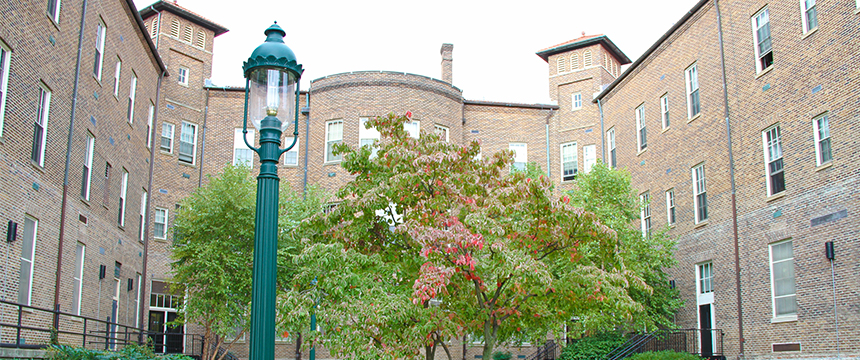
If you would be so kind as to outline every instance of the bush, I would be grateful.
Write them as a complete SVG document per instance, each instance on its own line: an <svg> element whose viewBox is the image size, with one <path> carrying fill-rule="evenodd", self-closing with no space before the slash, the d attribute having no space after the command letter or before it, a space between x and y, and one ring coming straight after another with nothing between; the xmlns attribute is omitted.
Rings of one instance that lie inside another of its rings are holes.
<svg viewBox="0 0 860 360"><path fill-rule="evenodd" d="M509 352L504 352L498 351L492 354L494 355L492 356L493 360L509 360L512 358L512 354Z"/></svg>
<svg viewBox="0 0 860 360"><path fill-rule="evenodd" d="M82 348L77 348L65 345L53 345L49 346L48 351L49 359L66 360L164 360L193 360L189 357L181 354L155 355L151 348L132 344L125 346L120 351L110 351L94 350Z"/></svg>
<svg viewBox="0 0 860 360"><path fill-rule="evenodd" d="M620 334L612 332L608 333L604 333L578 340L564 348L561 355L560 360L588 360L605 358L607 354L625 342L625 338Z"/></svg>
<svg viewBox="0 0 860 360"><path fill-rule="evenodd" d="M635 354L627 359L629 360L701 360L701 357L693 354L687 353L677 352L670 350L654 352L646 352Z"/></svg>

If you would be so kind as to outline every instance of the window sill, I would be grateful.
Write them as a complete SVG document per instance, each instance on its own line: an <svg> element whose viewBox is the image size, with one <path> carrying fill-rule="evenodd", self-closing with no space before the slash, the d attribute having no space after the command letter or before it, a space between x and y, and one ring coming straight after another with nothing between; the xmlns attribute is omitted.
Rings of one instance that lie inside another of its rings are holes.
<svg viewBox="0 0 860 360"><path fill-rule="evenodd" d="M758 79L768 73L771 72L774 67L775 66L771 65L770 66L760 71L756 74L755 79Z"/></svg>
<svg viewBox="0 0 860 360"><path fill-rule="evenodd" d="M69 319L76 322L81 323L83 322L83 318L79 316L82 316L78 314L79 315L69 317Z"/></svg>
<svg viewBox="0 0 860 360"><path fill-rule="evenodd" d="M60 27L58 23L52 16L45 13L46 17L48 18L50 22L57 30L57 31L61 31Z"/></svg>
<svg viewBox="0 0 860 360"><path fill-rule="evenodd" d="M168 151L163 149L160 149L160 153L166 155L173 155L172 150Z"/></svg>
<svg viewBox="0 0 860 360"><path fill-rule="evenodd" d="M860 7L859 7L855 10L854 14L860 14Z"/></svg>
<svg viewBox="0 0 860 360"><path fill-rule="evenodd" d="M80 201L89 207L90 205L91 207L91 205L90 201L82 197L79 197Z"/></svg>
<svg viewBox="0 0 860 360"><path fill-rule="evenodd" d="M702 114L700 111L699 113L692 117L687 120L687 124L688 124L696 120L702 116Z"/></svg>
<svg viewBox="0 0 860 360"><path fill-rule="evenodd" d="M808 31L801 36L801 40L805 39L809 36L816 32L818 29L818 27L817 27Z"/></svg>
<svg viewBox="0 0 860 360"><path fill-rule="evenodd" d="M30 162L31 166L41 173L43 174L45 170L43 166L40 165L31 159L30 158Z"/></svg>
<svg viewBox="0 0 860 360"><path fill-rule="evenodd" d="M695 224L694 229L697 229L705 226L708 225L708 219L701 221Z"/></svg>
<svg viewBox="0 0 860 360"><path fill-rule="evenodd" d="M798 321L797 316L798 315L793 315L789 316L784 316L772 318L771 321L772 324L779 323L794 322Z"/></svg>
<svg viewBox="0 0 860 360"><path fill-rule="evenodd" d="M782 192L769 196L766 198L766 202L770 202L784 197L786 193L786 192L784 189Z"/></svg>
<svg viewBox="0 0 860 360"><path fill-rule="evenodd" d="M118 223L117 228L123 231L124 232L125 232L125 228L124 225L121 225L119 224Z"/></svg>
<svg viewBox="0 0 860 360"><path fill-rule="evenodd" d="M580 108L573 108L572 107L571 112L574 112L582 109L582 107L578 107Z"/></svg>
<svg viewBox="0 0 860 360"><path fill-rule="evenodd" d="M824 170L829 168L832 167L832 160L825 163L816 167L815 170L816 172Z"/></svg>
<svg viewBox="0 0 860 360"><path fill-rule="evenodd" d="M662 133L663 133L667 132L670 128L671 127L666 127L662 129L661 132Z"/></svg>
<svg viewBox="0 0 860 360"><path fill-rule="evenodd" d="M341 165L339 164L343 161L341 160L336 160L338 161L332 161L326 162L322 165L324 166L326 166Z"/></svg>
<svg viewBox="0 0 860 360"><path fill-rule="evenodd" d="M178 164L184 166L192 168L197 168L197 166L193 163L189 163L182 161L178 161Z"/></svg>
<svg viewBox="0 0 860 360"><path fill-rule="evenodd" d="M167 239L165 238L161 238L153 237L153 241L163 243L167 243Z"/></svg>
<svg viewBox="0 0 860 360"><path fill-rule="evenodd" d="M639 156L646 152L648 149L647 147L643 149L638 151L637 154L637 156Z"/></svg>

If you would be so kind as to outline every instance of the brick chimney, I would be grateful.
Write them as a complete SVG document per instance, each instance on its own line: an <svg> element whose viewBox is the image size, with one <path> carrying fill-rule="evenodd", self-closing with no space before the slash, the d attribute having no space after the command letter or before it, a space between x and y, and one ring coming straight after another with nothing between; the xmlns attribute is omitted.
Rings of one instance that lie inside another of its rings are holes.
<svg viewBox="0 0 860 360"><path fill-rule="evenodd" d="M453 48L453 44L444 43L440 49L440 53L442 57L441 65L442 71L442 80L449 83L452 83L452 64L453 60L452 56Z"/></svg>

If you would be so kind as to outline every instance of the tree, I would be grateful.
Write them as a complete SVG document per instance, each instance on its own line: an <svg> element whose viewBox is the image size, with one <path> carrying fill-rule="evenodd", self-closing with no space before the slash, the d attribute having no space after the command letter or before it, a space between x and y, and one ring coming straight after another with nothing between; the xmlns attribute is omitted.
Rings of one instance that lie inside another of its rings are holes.
<svg viewBox="0 0 860 360"><path fill-rule="evenodd" d="M256 201L256 185L248 168L228 166L217 177L211 177L206 185L199 188L182 201L175 218L172 230L174 235L170 265L173 277L171 281L184 297L184 305L179 310L179 322L200 324L204 330L205 359L218 359L217 351L211 351L225 345L227 349L248 330L251 296L255 209ZM292 229L296 227L300 220L322 210L323 193L312 188L303 200L302 194L294 192L288 184L283 184L280 191L279 208L279 251L294 251L296 241L292 241Z"/></svg>
<svg viewBox="0 0 860 360"><path fill-rule="evenodd" d="M511 150L476 159L481 147L478 142L462 145L445 142L436 135L424 133L417 140L402 130L410 115L398 117L392 114L367 122L382 134L374 148L339 145L335 150L344 154L342 167L356 176L337 193L343 201L329 214L309 221L303 232L311 245L293 259L295 264L303 264L291 291L284 293L281 310L287 320L302 318L297 310L310 303L309 293L325 294L316 311L327 326L323 334L313 334L330 349L353 358L391 358L413 356L423 347L425 358L432 359L438 346L447 351L444 340L467 334L484 338L483 357L489 359L496 344L544 339L548 332L559 334L562 325L578 311L596 306L623 317L643 308L628 296L628 287L647 288L643 280L627 268L617 251L621 245L613 230L601 224L595 215L569 203L569 197L553 198L551 181L546 177L531 178L528 172L508 172L513 159ZM587 260L579 250L590 249ZM312 287L309 279L319 280Z"/></svg>

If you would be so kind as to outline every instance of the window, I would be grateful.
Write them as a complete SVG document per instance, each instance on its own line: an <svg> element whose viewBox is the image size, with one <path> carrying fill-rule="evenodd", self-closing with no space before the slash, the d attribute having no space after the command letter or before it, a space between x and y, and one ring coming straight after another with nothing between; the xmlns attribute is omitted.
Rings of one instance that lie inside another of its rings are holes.
<svg viewBox="0 0 860 360"><path fill-rule="evenodd" d="M688 119L691 119L700 113L699 88L697 66L695 63L685 70L685 78L687 97Z"/></svg>
<svg viewBox="0 0 860 360"><path fill-rule="evenodd" d="M155 38L158 34L159 18L158 16L154 16L151 25L149 29L151 38Z"/></svg>
<svg viewBox="0 0 860 360"><path fill-rule="evenodd" d="M130 86L129 97L128 101L127 118L129 123L133 123L134 108L136 93L137 77L133 72Z"/></svg>
<svg viewBox="0 0 860 360"><path fill-rule="evenodd" d="M146 145L149 150L152 144L152 128L154 119L154 115L155 107L151 100L150 101L146 132L146 138L147 136Z"/></svg>
<svg viewBox="0 0 860 360"><path fill-rule="evenodd" d="M699 294L707 294L713 292L713 263L711 262L701 264L697 265L698 267L698 288Z"/></svg>
<svg viewBox="0 0 860 360"><path fill-rule="evenodd" d="M813 123L815 140L815 145L817 164L818 166L831 162L832 158L831 151L831 143L830 136L828 115L826 113L813 119Z"/></svg>
<svg viewBox="0 0 860 360"><path fill-rule="evenodd" d="M142 276L139 272L136 275L136 283L135 281L136 289L136 294L134 302L135 302L135 318L134 323L135 328L140 328L140 315L141 307L140 309L141 286Z"/></svg>
<svg viewBox="0 0 860 360"><path fill-rule="evenodd" d="M178 38L181 26L181 25L179 21L174 19L171 24L170 35L173 37Z"/></svg>
<svg viewBox="0 0 860 360"><path fill-rule="evenodd" d="M112 168L111 164L106 162L105 169L104 178L105 182L103 196L103 204L107 205L109 200L110 188L110 183Z"/></svg>
<svg viewBox="0 0 860 360"><path fill-rule="evenodd" d="M780 125L775 125L762 132L762 136L764 148L765 162L767 178L767 182L768 196L772 196L785 190L784 169L783 159L781 145Z"/></svg>
<svg viewBox="0 0 860 360"><path fill-rule="evenodd" d="M181 127L179 153L179 161L193 164L196 157L196 148L197 126L198 125L183 121Z"/></svg>
<svg viewBox="0 0 860 360"><path fill-rule="evenodd" d="M371 158L375 157L378 150L378 148L374 145L375 141L379 139L381 135L376 128L366 128L366 124L369 119L368 117L360 117L359 136L359 146L366 146L371 147Z"/></svg>
<svg viewBox="0 0 860 360"><path fill-rule="evenodd" d="M660 99L661 108L661 112L662 128L665 129L670 126L669 113L668 98L668 94L664 94Z"/></svg>
<svg viewBox="0 0 860 360"><path fill-rule="evenodd" d="M121 190L119 199L118 212L118 216L117 220L120 227L124 227L125 214L125 210L127 202L126 199L127 194L128 178L128 174L127 170L123 168L122 172L121 185Z"/></svg>
<svg viewBox="0 0 860 360"><path fill-rule="evenodd" d="M168 210L166 209L156 208L154 217L153 234L154 238L161 239L165 239L166 235L168 216Z"/></svg>
<svg viewBox="0 0 860 360"><path fill-rule="evenodd" d="M46 141L47 124L48 122L50 108L51 92L42 85L39 88L39 102L37 112L37 116L35 120L33 142L31 156L31 160L40 166L44 166L44 160Z"/></svg>
<svg viewBox="0 0 860 360"><path fill-rule="evenodd" d="M122 62L119 58L116 63L115 70L115 77L114 81L113 92L115 97L118 97L119 86L121 74L121 70Z"/></svg>
<svg viewBox="0 0 860 360"><path fill-rule="evenodd" d="M514 162L512 165L512 170L517 170L521 171L526 169L527 157L527 143L509 143L509 150L514 151Z"/></svg>
<svg viewBox="0 0 860 360"><path fill-rule="evenodd" d="M284 166L298 166L298 161L300 144L300 137L295 143L295 145L288 151L284 153ZM289 136L284 138L284 145L289 146L293 141L293 136Z"/></svg>
<svg viewBox="0 0 860 360"><path fill-rule="evenodd" d="M697 224L708 219L707 204L707 199L704 164L700 164L692 168L692 178L694 198L695 222Z"/></svg>
<svg viewBox="0 0 860 360"><path fill-rule="evenodd" d="M34 266L34 259L38 226L38 220L27 216L25 219L22 246L22 252L20 264L19 277L18 304L31 305L32 286Z"/></svg>
<svg viewBox="0 0 860 360"><path fill-rule="evenodd" d="M570 65L571 71L575 70L579 68L579 59L578 54L572 54L570 57Z"/></svg>
<svg viewBox="0 0 860 360"><path fill-rule="evenodd" d="M83 243L77 242L75 252L75 270L73 282L73 297L72 312L77 315L81 314L82 281L86 247Z"/></svg>
<svg viewBox="0 0 860 360"><path fill-rule="evenodd" d="M178 82L179 84L184 86L188 86L188 75L189 69L184 67L180 67L178 71Z"/></svg>
<svg viewBox="0 0 860 360"><path fill-rule="evenodd" d="M608 161L608 165L613 168L617 168L616 154L615 131L613 127L606 132L606 138L609 156Z"/></svg>
<svg viewBox="0 0 860 360"><path fill-rule="evenodd" d="M435 134L439 136L442 141L448 142L449 140L449 130L447 127L439 125L434 125L434 130Z"/></svg>
<svg viewBox="0 0 860 360"><path fill-rule="evenodd" d="M161 137L160 149L169 153L172 153L172 142L174 134L174 125L167 123L163 123Z"/></svg>
<svg viewBox="0 0 860 360"><path fill-rule="evenodd" d="M803 33L807 33L812 30L816 29L818 27L817 18L816 0L800 0L802 23L803 29Z"/></svg>
<svg viewBox="0 0 860 360"><path fill-rule="evenodd" d="M416 120L412 120L412 121L405 123L404 124L404 129L408 134L410 137L418 139L420 135L420 121Z"/></svg>
<svg viewBox="0 0 860 360"><path fill-rule="evenodd" d="M245 143L242 137L243 131L240 127L239 128L234 129L234 140L233 165L236 166L242 165L247 166L253 166L253 151ZM249 129L246 138L250 144L254 144L255 133L253 129Z"/></svg>
<svg viewBox="0 0 860 360"><path fill-rule="evenodd" d="M635 113L637 128L638 129L637 133L638 149L640 152L645 150L647 147L647 135L644 117L644 103L636 109Z"/></svg>
<svg viewBox="0 0 860 360"><path fill-rule="evenodd" d="M142 243L145 239L145 229L146 217L147 213L146 210L146 206L148 199L148 193L144 188L142 191L140 204L139 223L139 239Z"/></svg>
<svg viewBox="0 0 860 360"><path fill-rule="evenodd" d="M48 17L56 23L59 23L59 17L60 13L61 1L59 0L48 0L47 9L47 13Z"/></svg>
<svg viewBox="0 0 860 360"><path fill-rule="evenodd" d="M0 137L4 136L3 135L5 109L5 105L7 97L7 88L11 56L11 52L1 40L0 43Z"/></svg>
<svg viewBox="0 0 860 360"><path fill-rule="evenodd" d="M651 232L651 222L650 199L650 193L646 191L640 195L640 203L641 208L640 213L641 229L643 238L650 238Z"/></svg>
<svg viewBox="0 0 860 360"><path fill-rule="evenodd" d="M97 25L97 29L94 58L93 73L97 80L101 80L102 67L103 63L104 47L105 35L106 29L104 24L100 22Z"/></svg>
<svg viewBox="0 0 860 360"><path fill-rule="evenodd" d="M757 72L761 72L771 66L773 62L772 46L771 41L771 34L769 20L769 12L767 6L751 18L753 32L754 44L756 59L756 68Z"/></svg>
<svg viewBox="0 0 860 360"><path fill-rule="evenodd" d="M562 73L566 71L566 68L565 57L561 56L558 58L557 59L557 73Z"/></svg>
<svg viewBox="0 0 860 360"><path fill-rule="evenodd" d="M582 108L582 98L581 93L575 93L571 95L572 106L571 107L572 111L578 110Z"/></svg>
<svg viewBox="0 0 860 360"><path fill-rule="evenodd" d="M575 180L578 170L577 159L578 161L576 142L561 144L561 157L562 177L562 181L566 181ZM515 144L511 144L512 147Z"/></svg>
<svg viewBox="0 0 860 360"><path fill-rule="evenodd" d="M92 170L92 166L94 151L94 137L91 133L87 132L85 150L82 173L81 196L82 199L89 201L91 185Z"/></svg>
<svg viewBox="0 0 860 360"><path fill-rule="evenodd" d="M583 55L583 66L586 67L592 66L592 54L590 50L586 50Z"/></svg>
<svg viewBox="0 0 860 360"><path fill-rule="evenodd" d="M583 147L584 159L584 172L589 173L592 168L596 163L596 145L587 145Z"/></svg>
<svg viewBox="0 0 860 360"><path fill-rule="evenodd" d="M769 245L771 273L773 312L774 318L789 316L796 316L797 311L796 296L796 290L792 241L790 240Z"/></svg>
<svg viewBox="0 0 860 360"><path fill-rule="evenodd" d="M341 161L342 154L334 155L334 146L342 142L343 136L343 120L335 120L326 122L326 152L324 161L327 162Z"/></svg>
<svg viewBox="0 0 860 360"><path fill-rule="evenodd" d="M667 219L667 225L671 225L675 224L676 220L675 204L674 189L671 189L666 191L665 195L666 199Z"/></svg>
<svg viewBox="0 0 860 360"><path fill-rule="evenodd" d="M205 47L206 38L206 34L201 30L199 30L196 34L195 43L194 45L201 48Z"/></svg>
<svg viewBox="0 0 860 360"><path fill-rule="evenodd" d="M151 288L150 307L177 309L182 308L182 296L171 295L172 291L176 289L175 285L167 282L153 280L151 283Z"/></svg>
<svg viewBox="0 0 860 360"><path fill-rule="evenodd" d="M191 43L192 41L193 27L190 25L186 25L183 34L183 39L182 39L184 42Z"/></svg>

